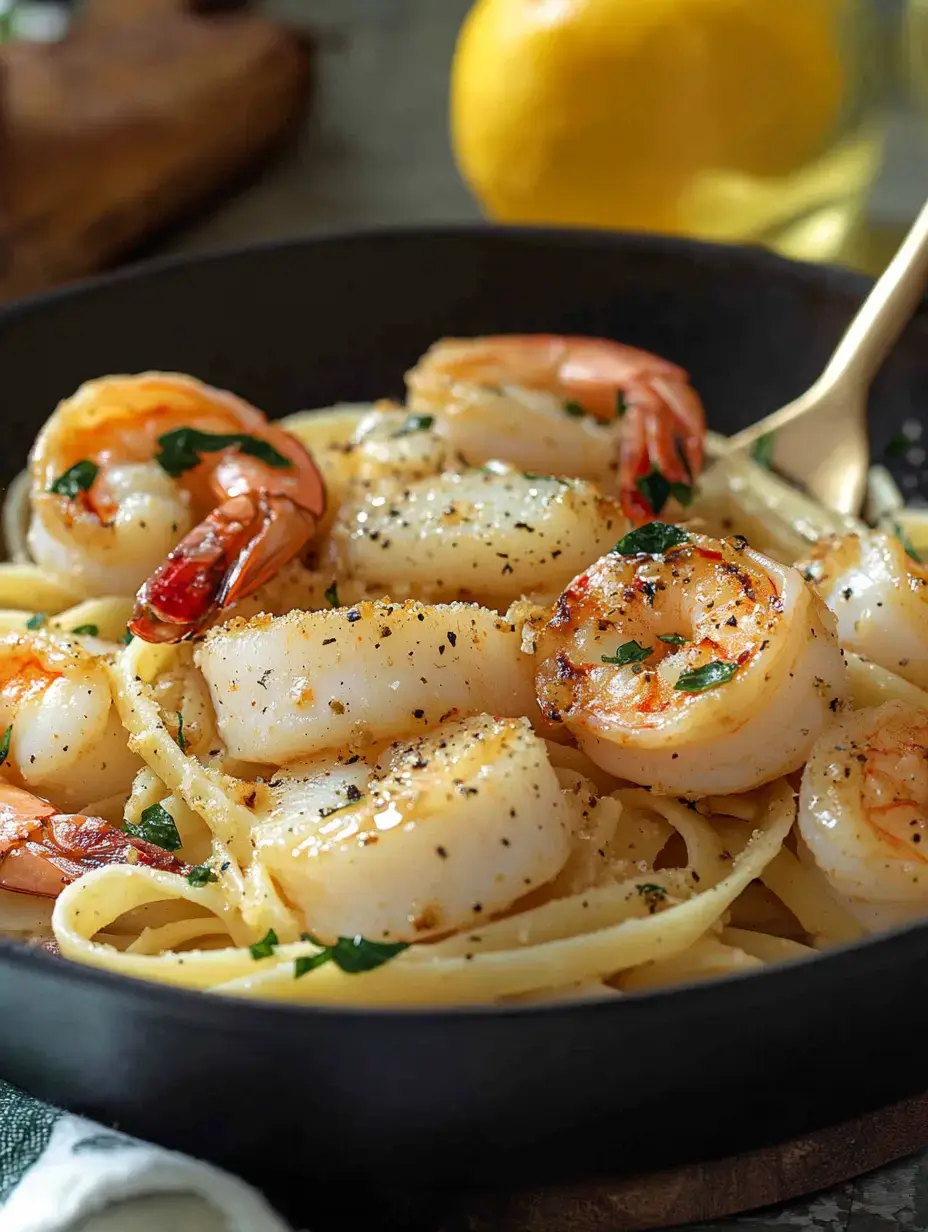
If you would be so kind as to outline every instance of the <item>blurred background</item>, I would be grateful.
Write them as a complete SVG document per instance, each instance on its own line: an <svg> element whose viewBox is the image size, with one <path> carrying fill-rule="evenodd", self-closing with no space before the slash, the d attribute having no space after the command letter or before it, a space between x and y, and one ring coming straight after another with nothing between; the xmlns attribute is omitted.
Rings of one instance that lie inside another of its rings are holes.
<svg viewBox="0 0 928 1232"><path fill-rule="evenodd" d="M793 257L879 271L928 191L928 0L396 0L80 0L0 0L0 297L11 298L129 259L358 226L478 220L642 229L767 245Z"/></svg>

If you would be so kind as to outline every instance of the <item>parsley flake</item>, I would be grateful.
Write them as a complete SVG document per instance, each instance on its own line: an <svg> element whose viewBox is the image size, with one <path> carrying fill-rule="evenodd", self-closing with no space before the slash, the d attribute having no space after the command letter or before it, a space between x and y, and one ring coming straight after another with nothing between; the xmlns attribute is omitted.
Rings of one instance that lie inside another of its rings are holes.
<svg viewBox="0 0 928 1232"><path fill-rule="evenodd" d="M409 414L402 425L393 435L394 439L413 434L420 431L425 431L431 428L434 422L434 416L429 414Z"/></svg>
<svg viewBox="0 0 928 1232"><path fill-rule="evenodd" d="M182 752L186 751L187 744L184 732L184 722L182 712L175 712L177 720L177 731L175 739L178 746Z"/></svg>
<svg viewBox="0 0 928 1232"><path fill-rule="evenodd" d="M653 652L653 648L640 645L637 641L632 640L620 646L616 655L612 656L603 655L600 660L604 663L621 666L641 662L647 659Z"/></svg>
<svg viewBox="0 0 928 1232"><path fill-rule="evenodd" d="M670 645L678 646L687 644L687 639L679 634L669 634L665 635L657 635L660 641Z"/></svg>
<svg viewBox="0 0 928 1232"><path fill-rule="evenodd" d="M279 943L277 935L273 929L269 929L264 938L260 941L249 946L250 955L254 960L258 960L270 957L273 955L275 949Z"/></svg>
<svg viewBox="0 0 928 1232"><path fill-rule="evenodd" d="M320 947L320 954L295 960L294 978L299 978L314 969L330 961L347 974L358 974L378 968L408 948L408 942L382 943L369 941L360 936L339 938L333 946L325 946L310 934L304 934L302 938Z"/></svg>
<svg viewBox="0 0 928 1232"><path fill-rule="evenodd" d="M641 896L648 895L658 896L662 898L666 897L667 892L665 887L657 884L647 883L636 884L636 889Z"/></svg>
<svg viewBox="0 0 928 1232"><path fill-rule="evenodd" d="M176 478L200 464L202 453L216 452L237 445L241 452L256 458L271 467L281 469L292 468L292 462L261 437L243 433L214 433L187 427L180 427L158 437L159 450L154 459L169 476Z"/></svg>
<svg viewBox="0 0 928 1232"><path fill-rule="evenodd" d="M681 674L674 687L676 691L691 693L699 693L704 692L730 681L739 669L739 664L735 662L720 661L716 660Z"/></svg>
<svg viewBox="0 0 928 1232"><path fill-rule="evenodd" d="M662 555L672 548L688 542L688 534L678 526L655 521L640 527L630 532L621 539L612 550L616 553L627 556L646 555Z"/></svg>
<svg viewBox="0 0 928 1232"><path fill-rule="evenodd" d="M27 630L34 631L41 629L47 623L48 617L46 613L42 612L38 612L31 616L26 625Z"/></svg>
<svg viewBox="0 0 928 1232"><path fill-rule="evenodd" d="M125 823L123 828L126 833L167 851L176 851L183 845L173 817L160 803L155 803L142 811L139 824Z"/></svg>
<svg viewBox="0 0 928 1232"><path fill-rule="evenodd" d="M622 419L626 415L628 407L625 397L622 391L618 391L616 395L616 418Z"/></svg>
<svg viewBox="0 0 928 1232"><path fill-rule="evenodd" d="M636 486L653 513L660 514L671 496L677 499L680 504L687 508L693 501L693 488L689 485L668 481L658 469L652 468L651 473L636 480Z"/></svg>
<svg viewBox="0 0 928 1232"><path fill-rule="evenodd" d="M187 881L190 886L196 888L201 888L211 882L218 882L218 875L206 864L193 866L187 876Z"/></svg>
<svg viewBox="0 0 928 1232"><path fill-rule="evenodd" d="M329 587L324 592L324 598L331 608L337 608L341 606L337 587L337 583L334 579Z"/></svg>
<svg viewBox="0 0 928 1232"><path fill-rule="evenodd" d="M894 523L894 529L896 536L900 541L908 557L917 563L923 563L921 557L915 548L905 531L899 523Z"/></svg>
<svg viewBox="0 0 928 1232"><path fill-rule="evenodd" d="M99 636L99 629L97 625L93 624L87 624L74 627L71 631L73 635L83 635L95 637Z"/></svg>
<svg viewBox="0 0 928 1232"><path fill-rule="evenodd" d="M563 409L566 414L572 417L577 418L585 417L587 413L582 405L578 401L568 400L563 403Z"/></svg>
<svg viewBox="0 0 928 1232"><path fill-rule="evenodd" d="M755 464L765 469L771 469L776 439L776 433L772 432L760 436L751 447L750 455Z"/></svg>
<svg viewBox="0 0 928 1232"><path fill-rule="evenodd" d="M81 491L86 491L92 486L99 472L99 466L95 463L86 459L77 462L56 478L47 491L74 500Z"/></svg>
<svg viewBox="0 0 928 1232"><path fill-rule="evenodd" d="M0 741L0 765L3 765L7 760L9 753L13 727L11 723L5 730Z"/></svg>
<svg viewBox="0 0 928 1232"><path fill-rule="evenodd" d="M130 629L127 628L120 642L125 645L129 645L132 641L134 636Z"/></svg>

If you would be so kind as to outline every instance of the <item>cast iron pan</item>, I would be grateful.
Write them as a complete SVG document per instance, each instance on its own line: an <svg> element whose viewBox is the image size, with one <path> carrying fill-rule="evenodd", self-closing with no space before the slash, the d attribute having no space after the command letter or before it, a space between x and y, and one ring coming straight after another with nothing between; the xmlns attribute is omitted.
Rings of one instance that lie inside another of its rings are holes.
<svg viewBox="0 0 928 1232"><path fill-rule="evenodd" d="M33 1093L134 1133L221 1163L263 1183L277 1200L311 1200L319 1177L351 1179L349 1189L541 1179L656 1167L781 1140L928 1088L928 927L916 926L800 964L710 984L567 1007L419 1012L344 1012L237 1002L122 979L0 941L0 1074ZM22 464L36 430L58 401L87 377L152 368L182 370L235 391L275 416L327 402L402 393L402 373L432 341L446 334L549 331L611 336L656 351L689 368L717 430L733 431L797 395L819 371L868 287L865 279L843 272L794 265L756 251L603 234L457 229L357 235L300 242L132 270L11 307L0 313L0 371L4 440L0 476L7 480ZM873 392L872 433L875 457L906 420L919 418L928 380L928 313L920 314L889 361Z"/></svg>

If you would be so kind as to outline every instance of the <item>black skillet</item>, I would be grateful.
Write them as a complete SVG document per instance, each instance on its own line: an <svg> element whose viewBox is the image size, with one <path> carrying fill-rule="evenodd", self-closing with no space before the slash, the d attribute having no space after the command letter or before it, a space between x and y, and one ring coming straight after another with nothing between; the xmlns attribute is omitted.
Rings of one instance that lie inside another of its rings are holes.
<svg viewBox="0 0 928 1232"><path fill-rule="evenodd" d="M800 964L704 985L568 1007L399 1012L319 1010L230 1001L114 977L0 941L0 1075L45 1099L232 1168L264 1183L278 1199L310 1200L318 1177L351 1178L350 1188L514 1180L648 1168L770 1143L928 1088L928 928L919 925ZM460 229L358 235L293 243L133 270L7 308L0 313L0 377L5 441L0 478L8 480L21 466L38 427L59 400L87 377L155 368L185 371L239 393L273 415L342 400L402 393L402 373L431 342L446 334L543 331L610 336L657 352L686 366L705 399L712 427L729 433L793 398L817 375L867 289L867 280L849 273L792 264L759 252L617 235ZM913 321L874 388L871 426L875 458L906 420L919 420L928 380L928 311Z"/></svg>

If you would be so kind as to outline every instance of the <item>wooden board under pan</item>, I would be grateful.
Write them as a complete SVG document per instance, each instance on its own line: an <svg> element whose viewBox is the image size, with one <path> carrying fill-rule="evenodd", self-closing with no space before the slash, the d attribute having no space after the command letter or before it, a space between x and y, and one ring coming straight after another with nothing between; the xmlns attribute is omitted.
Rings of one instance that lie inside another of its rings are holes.
<svg viewBox="0 0 928 1232"><path fill-rule="evenodd" d="M248 13L184 12L175 0L96 0L66 40L50 45L16 42L0 45L0 300L13 298L91 273L109 264L205 200L217 195L280 140L304 109L309 89L310 51L303 36Z"/></svg>

